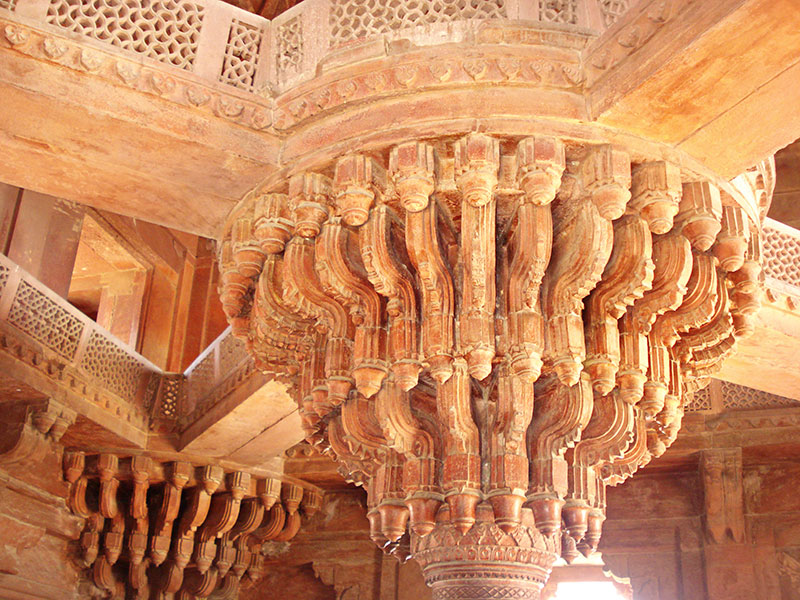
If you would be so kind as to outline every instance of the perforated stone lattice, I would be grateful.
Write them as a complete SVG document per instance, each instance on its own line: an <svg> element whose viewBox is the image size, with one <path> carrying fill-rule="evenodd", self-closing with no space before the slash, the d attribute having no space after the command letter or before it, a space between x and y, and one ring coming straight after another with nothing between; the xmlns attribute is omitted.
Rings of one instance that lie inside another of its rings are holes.
<svg viewBox="0 0 800 600"><path fill-rule="evenodd" d="M212 351L192 370L188 377L189 391L189 399L192 407L196 407L199 401L211 392L215 379L214 365L215 357Z"/></svg>
<svg viewBox="0 0 800 600"><path fill-rule="evenodd" d="M160 414L162 418L172 419L177 418L182 394L182 390L183 376L176 376L174 377L164 377L162 380L162 388Z"/></svg>
<svg viewBox="0 0 800 600"><path fill-rule="evenodd" d="M507 18L505 0L399 0L391 3L380 0L334 0L330 18L332 46L358 39L411 27L461 20L475 19Z"/></svg>
<svg viewBox="0 0 800 600"><path fill-rule="evenodd" d="M219 78L221 82L247 90L252 90L258 65L259 53L262 41L262 32L258 27L233 19L231 23L222 71Z"/></svg>
<svg viewBox="0 0 800 600"><path fill-rule="evenodd" d="M765 226L762 238L762 265L765 276L774 278L791 285L800 287L800 239L777 229L773 229Z"/></svg>
<svg viewBox="0 0 800 600"><path fill-rule="evenodd" d="M0 0L0 8L3 8L12 11L15 9L16 4L16 0Z"/></svg>
<svg viewBox="0 0 800 600"><path fill-rule="evenodd" d="M235 368L244 362L250 360L250 357L243 342L232 335L229 335L221 340L220 345L219 357L220 365L220 378L223 379L233 372Z"/></svg>
<svg viewBox="0 0 800 600"><path fill-rule="evenodd" d="M577 4L577 0L539 0L539 20L545 22L550 22L574 25L578 23Z"/></svg>
<svg viewBox="0 0 800 600"><path fill-rule="evenodd" d="M142 365L111 340L94 331L91 335L80 363L80 368L89 375L102 383L112 392L125 399L135 400L140 380L144 370Z"/></svg>
<svg viewBox="0 0 800 600"><path fill-rule="evenodd" d="M72 360L77 350L80 338L84 325L79 319L71 315L62 307L26 282L22 280L18 288L9 313L8 321L17 328L68 360Z"/></svg>
<svg viewBox="0 0 800 600"><path fill-rule="evenodd" d="M108 43L187 70L191 70L196 53L205 7L183 0L51 0L47 16L47 22L77 33Z"/></svg>
<svg viewBox="0 0 800 600"><path fill-rule="evenodd" d="M279 26L277 32L277 54L276 58L278 71L282 72L299 69L302 63L303 55L303 39L302 20L298 17L294 17Z"/></svg>
<svg viewBox="0 0 800 600"><path fill-rule="evenodd" d="M800 402L795 400L755 389L734 384L726 381L722 381L721 386L723 402L723 406L727 409L735 410L752 409L780 408L785 407L800 407Z"/></svg>
<svg viewBox="0 0 800 600"><path fill-rule="evenodd" d="M599 5L605 26L608 27L614 24L618 18L628 10L629 6L629 0L599 0Z"/></svg>
<svg viewBox="0 0 800 600"><path fill-rule="evenodd" d="M689 396L684 408L685 412L694 412L708 410L712 409L709 386L707 386L695 392Z"/></svg>
<svg viewBox="0 0 800 600"><path fill-rule="evenodd" d="M0 267L0 295L4 290L8 280L9 274L9 269L1 264Z"/></svg>

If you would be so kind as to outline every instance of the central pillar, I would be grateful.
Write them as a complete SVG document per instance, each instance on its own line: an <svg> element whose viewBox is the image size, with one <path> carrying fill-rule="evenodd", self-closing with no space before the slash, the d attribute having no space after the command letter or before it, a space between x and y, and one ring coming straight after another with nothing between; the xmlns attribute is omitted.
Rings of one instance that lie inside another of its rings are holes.
<svg viewBox="0 0 800 600"><path fill-rule="evenodd" d="M444 505L439 512L435 529L423 538L412 533L412 556L421 565L426 584L431 587L433 600L485 600L503 598L526 600L538 600L542 589L548 578L553 564L560 552L560 535L545 536L536 529L530 509L523 509L521 524L507 533L495 523L492 509L489 504L480 504L476 512L476 524L463 536L449 519L449 508Z"/></svg>

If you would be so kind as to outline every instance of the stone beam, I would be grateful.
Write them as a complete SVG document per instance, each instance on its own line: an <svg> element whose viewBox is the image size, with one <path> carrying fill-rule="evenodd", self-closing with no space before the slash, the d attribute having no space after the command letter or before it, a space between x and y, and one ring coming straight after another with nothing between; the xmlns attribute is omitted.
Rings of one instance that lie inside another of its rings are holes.
<svg viewBox="0 0 800 600"><path fill-rule="evenodd" d="M800 27L800 14L791 0L722 0L713 2L644 0L636 5L593 43L585 52L591 115L601 124L622 128L677 146L719 173L732 177L794 140L800 131L800 115L796 110L800 97L800 57L797 53Z"/></svg>
<svg viewBox="0 0 800 600"><path fill-rule="evenodd" d="M750 338L739 341L736 351L725 364L717 377L730 382L754 388L781 396L800 400L800 373L797 368L797 349L800 342L800 310L789 308L789 299L779 299L774 302L767 301L757 316L754 333ZM775 295L768 290L768 298Z"/></svg>
<svg viewBox="0 0 800 600"><path fill-rule="evenodd" d="M224 457L242 464L257 466L269 458L273 457L302 440L304 436L296 403L287 392L285 384L257 375L255 383L241 386L188 427L181 436L180 446L182 451L217 457Z"/></svg>
<svg viewBox="0 0 800 600"><path fill-rule="evenodd" d="M270 161L278 156L277 140L250 127L238 126L225 116L223 105L232 113L238 106L240 93L207 89L197 82L142 68L138 61L121 59L113 52L91 51L92 61L98 61L96 68L80 67L78 45L52 36L31 34L24 44L15 45L0 36L0 95L3 99L3 109L0 113L0 145L0 181L211 238L217 236L225 216L242 195L275 169ZM58 63L43 52L44 39L51 53L64 51ZM199 106L186 99L191 93ZM14 26L0 20L3 28Z"/></svg>

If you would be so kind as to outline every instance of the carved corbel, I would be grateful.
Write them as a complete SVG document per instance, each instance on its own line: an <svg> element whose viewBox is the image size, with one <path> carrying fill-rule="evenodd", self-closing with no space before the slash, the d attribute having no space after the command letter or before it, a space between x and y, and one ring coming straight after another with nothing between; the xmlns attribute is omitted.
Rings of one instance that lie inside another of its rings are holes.
<svg viewBox="0 0 800 600"><path fill-rule="evenodd" d="M437 400L438 416L444 432L444 450L442 480L442 488L450 510L451 519L455 527L463 533L467 532L475 522L475 511L481 496L480 451L479 434L472 415L470 382L466 362L458 357L453 364L453 374L439 389L439 396Z"/></svg>
<svg viewBox="0 0 800 600"><path fill-rule="evenodd" d="M634 425L634 410L632 406L621 399L617 393L611 393L605 396L595 395L592 417L581 435L581 439L570 454L569 490L567 503L562 511L569 522L569 534L579 543L592 525L596 529L598 525L597 519L592 519L592 513L597 517L597 511L605 508L601 467L603 463L622 457L632 441ZM598 532L593 530L592 539L587 541L586 553L593 552L599 539Z"/></svg>
<svg viewBox="0 0 800 600"><path fill-rule="evenodd" d="M279 256L270 255L266 257L265 264L257 284L251 320L258 335L258 339L277 349L285 349L303 353L309 350L309 333L313 327L313 322L297 312L287 303L281 295L283 287L284 260Z"/></svg>
<svg viewBox="0 0 800 600"><path fill-rule="evenodd" d="M734 205L722 206L721 228L713 248L714 255L719 261L722 268L728 272L733 272L738 270L743 266L750 236L749 219L741 207Z"/></svg>
<svg viewBox="0 0 800 600"><path fill-rule="evenodd" d="M593 395L588 374L581 374L577 385L565 386L556 376L538 381L535 389L534 418L528 433L531 475L526 504L532 508L537 528L545 535L552 535L560 529L562 507L568 491L568 466L564 456L565 451L579 441L583 430L590 420L593 410Z"/></svg>
<svg viewBox="0 0 800 600"><path fill-rule="evenodd" d="M203 572L201 572L196 569L192 569L188 572L180 591L187 594L186 600L190 598L206 598L212 594L216 588L218 581L218 571L214 567ZM179 594L175 600L183 600Z"/></svg>
<svg viewBox="0 0 800 600"><path fill-rule="evenodd" d="M303 491L303 497L301 503L301 509L303 513L307 518L311 518L319 511L322 506L323 497L321 492L314 490L307 490L309 489Z"/></svg>
<svg viewBox="0 0 800 600"><path fill-rule="evenodd" d="M266 512L269 511L280 498L281 488L281 482L279 479L271 478L257 481L257 494Z"/></svg>
<svg viewBox="0 0 800 600"><path fill-rule="evenodd" d="M254 237L258 241L263 252L267 255L277 254L283 252L287 241L292 237L293 225L289 217L289 204L287 195L274 193L260 195L256 198L255 205Z"/></svg>
<svg viewBox="0 0 800 600"><path fill-rule="evenodd" d="M633 303L652 287L654 269L651 234L646 222L637 215L632 213L615 221L613 227L613 249L600 281L590 295L586 304L585 317L586 321L585 332L587 347L584 367L590 375L594 389L601 395L609 394L616 384L616 378L620 362L620 341L618 320Z"/></svg>
<svg viewBox="0 0 800 600"><path fill-rule="evenodd" d="M272 540L280 534L283 530L286 522L287 514L282 504L279 502L273 505L271 509L267 511L260 526L252 533L252 538L257 546L265 541Z"/></svg>
<svg viewBox="0 0 800 600"><path fill-rule="evenodd" d="M582 433L581 439L575 446L573 454L574 464L586 467L595 467L603 463L612 463L623 457L633 441L635 425L635 409L623 400L614 392L604 396L596 396L594 400L592 417ZM585 496L581 491L581 498ZM592 492L587 487L587 492Z"/></svg>
<svg viewBox="0 0 800 600"><path fill-rule="evenodd" d="M526 201L517 208L515 224L507 244L510 263L506 289L506 308L509 336L509 359L511 367L515 374L530 383L536 381L541 373L542 359L545 343L540 288L550 257L552 238L552 220L549 206L538 206Z"/></svg>
<svg viewBox="0 0 800 600"><path fill-rule="evenodd" d="M43 436L47 436L54 442L58 442L69 427L75 422L77 415L75 411L50 398L41 405L36 404L31 407L31 421L38 432Z"/></svg>
<svg viewBox="0 0 800 600"><path fill-rule="evenodd" d="M131 461L131 469L133 476L133 495L129 506L130 514L129 534L127 540L127 545L129 562L128 581L131 587L137 590L143 590L147 585L146 564L143 563L147 549L149 521L147 498L147 493L150 483L150 477L153 466L150 458L142 456L134 456Z"/></svg>
<svg viewBox="0 0 800 600"><path fill-rule="evenodd" d="M526 433L532 419L534 406L534 385L513 373L508 365L501 365L497 388L497 403L490 431L491 472L488 499L492 505L496 524L509 534L521 523L521 511L529 485L529 468L526 443Z"/></svg>
<svg viewBox="0 0 800 600"><path fill-rule="evenodd" d="M282 486L281 498L284 506L289 516L294 515L298 510L304 496L304 491L302 487L295 484L288 483Z"/></svg>
<svg viewBox="0 0 800 600"><path fill-rule="evenodd" d="M184 487L194 472L191 464L183 462L172 462L168 470L168 478L164 485L162 503L154 524L153 533L150 542L150 559L155 566L161 565L166 558L171 543L173 523L177 517L180 508L181 494Z"/></svg>
<svg viewBox="0 0 800 600"><path fill-rule="evenodd" d="M682 193L682 186L680 170L676 165L662 161L641 163L633 169L632 174L630 208L638 212L647 222L651 232L655 234L664 234L672 229L675 216L678 214L680 201Z"/></svg>
<svg viewBox="0 0 800 600"><path fill-rule="evenodd" d="M386 442L381 427L375 414L375 407L373 402L354 392L341 407L341 423L349 448L349 454L361 461L370 462L380 459L380 454Z"/></svg>
<svg viewBox="0 0 800 600"><path fill-rule="evenodd" d="M322 397L315 398L314 409L321 417L327 415L336 406L342 403L348 396L353 384L353 380L350 373L351 366L352 340L354 336L353 324L343 305L323 292L315 268L314 244L305 239L296 237L289 242L285 251L284 288L284 299L309 319L323 319L328 331L328 337L325 364L325 371L327 382L327 393Z"/></svg>
<svg viewBox="0 0 800 600"><path fill-rule="evenodd" d="M610 221L621 217L631 196L631 173L630 160L627 153L607 144L590 147L581 164L580 173L583 189L589 194L601 217Z"/></svg>
<svg viewBox="0 0 800 600"><path fill-rule="evenodd" d="M272 539L276 542L287 542L293 539L300 529L301 521L301 517L299 512L295 512L287 515L283 529Z"/></svg>
<svg viewBox="0 0 800 600"><path fill-rule="evenodd" d="M241 577L229 572L229 573L223 577L220 573L220 580L218 586L214 594L214 599L225 600L235 600L238 598L240 582Z"/></svg>
<svg viewBox="0 0 800 600"><path fill-rule="evenodd" d="M148 517L147 502L147 491L149 487L150 476L153 466L151 458L143 456L134 456L131 461L131 469L133 476L133 494L130 508L131 516L135 519L144 519Z"/></svg>
<svg viewBox="0 0 800 600"><path fill-rule="evenodd" d="M620 335L620 366L617 377L621 399L631 404L638 403L643 397L649 361L649 353L648 336L656 319L668 311L678 308L683 299L691 272L693 261L690 242L679 233L656 237L653 243L653 262L655 266L652 287L625 312L618 324Z"/></svg>
<svg viewBox="0 0 800 600"><path fill-rule="evenodd" d="M251 208L239 215L233 223L231 236L232 244L232 255L234 263L240 274L244 277L252 279L260 274L266 256L265 252L255 237L253 208Z"/></svg>
<svg viewBox="0 0 800 600"><path fill-rule="evenodd" d="M455 162L456 182L462 194L461 217L461 264L463 268L462 302L459 319L460 331L460 347L465 353L470 375L478 380L483 380L490 374L495 351L494 313L496 292L495 288L496 242L496 203L494 192L497 185L499 164L499 140L480 134L471 134L457 141L455 148Z"/></svg>
<svg viewBox="0 0 800 600"><path fill-rule="evenodd" d="M722 207L719 188L706 181L683 184L682 197L677 221L680 225L682 233L687 237L696 251L704 252L710 249L721 229Z"/></svg>
<svg viewBox="0 0 800 600"><path fill-rule="evenodd" d="M315 267L323 289L339 303L349 309L350 316L356 326L353 350L353 376L357 390L367 398L375 396L387 374L387 366L384 358L386 351L386 333L384 321L384 309L382 299L369 283L366 272L361 264L357 264L353 258L357 254L353 252L354 240L350 239L350 231L343 227L338 219L333 219L324 225L322 232L316 241L315 258Z"/></svg>
<svg viewBox="0 0 800 600"><path fill-rule="evenodd" d="M83 518L88 518L92 513L87 504L86 493L88 485L88 476L84 473L85 465L85 456L83 452L73 451L65 451L63 457L63 463L66 481L70 484L69 492L68 505L73 514Z"/></svg>
<svg viewBox="0 0 800 600"><path fill-rule="evenodd" d="M701 470L704 487L705 519L706 531L711 541L718 544L724 543L728 539L737 543L744 542L745 528L743 505L742 459L740 448L733 449L719 449L703 451L701 461Z"/></svg>
<svg viewBox="0 0 800 600"><path fill-rule="evenodd" d="M520 189L524 192L526 201L536 206L545 206L553 200L561 183L561 178L565 168L565 155L564 146L560 139L543 136L537 136L522 139L517 146L517 181Z"/></svg>
<svg viewBox="0 0 800 600"><path fill-rule="evenodd" d="M515 374L530 383L539 378L542 365L541 357L544 350L544 325L539 294L543 276L550 260L553 230L550 205L560 184L565 162L563 145L558 139L544 137L524 138L517 147L517 182L526 197L518 208L507 243L510 265L506 292L510 364Z"/></svg>
<svg viewBox="0 0 800 600"><path fill-rule="evenodd" d="M125 592L123 583L117 580L111 565L105 556L100 556L94 563L92 572L93 576L93 580L96 586L120 597L124 597Z"/></svg>
<svg viewBox="0 0 800 600"><path fill-rule="evenodd" d="M553 254L544 279L542 294L545 317L546 360L564 385L572 386L578 383L582 369L586 351L582 316L583 300L599 281L612 251L613 230L611 222L601 217L593 204L580 197L564 201L555 208Z"/></svg>
<svg viewBox="0 0 800 600"><path fill-rule="evenodd" d="M109 565L115 565L120 556L123 548L123 542L125 535L125 517L120 511L112 518L105 520L105 531L103 537L103 554Z"/></svg>
<svg viewBox="0 0 800 600"><path fill-rule="evenodd" d="M320 233L322 224L327 221L331 213L330 202L332 185L330 179L321 174L304 172L290 177L289 182L289 202L291 209L291 219L294 223L295 233L301 237L313 239Z"/></svg>
<svg viewBox="0 0 800 600"><path fill-rule="evenodd" d="M220 245L219 255L221 288L220 297L225 315L230 320L238 318L245 308L246 302L246 297L253 279L242 274L238 269L233 257L233 244L232 240L224 239Z"/></svg>
<svg viewBox="0 0 800 600"><path fill-rule="evenodd" d="M715 346L730 336L733 330L733 324L729 309L728 293L724 273L718 273L716 284L716 300L713 312L707 322L698 327L690 329L681 335L672 352L675 357L685 364L690 362L694 354L704 349Z"/></svg>
<svg viewBox="0 0 800 600"><path fill-rule="evenodd" d="M108 519L112 519L118 515L119 511L117 496L117 492L119 487L119 482L117 475L119 468L119 460L117 456L112 454L102 454L98 456L97 466L100 482L100 512L103 517Z"/></svg>
<svg viewBox="0 0 800 600"><path fill-rule="evenodd" d="M207 466L203 470L200 480L193 490L189 501L184 512L173 540L173 544L170 554L170 562L162 572L162 590L167 593L176 593L181 587L183 582L184 570L194 550L195 534L197 528L204 523L209 512L212 495L222 482L224 472L219 466Z"/></svg>
<svg viewBox="0 0 800 600"><path fill-rule="evenodd" d="M431 376L442 385L453 373L454 323L454 313L455 305L453 279L442 248L439 241L439 230L438 207L434 200L423 210L415 213L407 212L405 229L406 245L410 258L418 274L421 286L422 300L422 347Z"/></svg>
<svg viewBox="0 0 800 600"><path fill-rule="evenodd" d="M236 561L238 550L233 546L240 537L247 537L261 525L265 514L264 507L259 498L249 498L242 501L236 523L230 530L222 535L218 547L215 563L220 578L225 578ZM240 573L237 578L237 582L241 575Z"/></svg>
<svg viewBox="0 0 800 600"><path fill-rule="evenodd" d="M323 438L321 431L322 421L315 408L326 404L328 391L325 373L326 351L327 343L326 336L318 332L312 335L312 342L306 356L302 363L298 393L299 403L299 412L301 419L301 425L306 436L306 440L313 445L319 444Z"/></svg>
<svg viewBox="0 0 800 600"><path fill-rule="evenodd" d="M408 393L389 379L376 398L376 411L389 447L406 457L403 472L403 488L407 494L405 504L409 511L409 524L412 531L419 536L425 536L433 530L436 512L441 502L441 492L436 484L437 462L435 454L434 441L429 433L422 428L412 412Z"/></svg>
<svg viewBox="0 0 800 600"><path fill-rule="evenodd" d="M655 421L659 427L657 431L660 439L666 450L670 447L677 437L678 432L682 423L683 413L682 399L686 388L681 370L681 362L671 357L670 366L670 381L665 399L664 408L655 416Z"/></svg>
<svg viewBox="0 0 800 600"><path fill-rule="evenodd" d="M56 413L49 401L43 405L36 405L23 402L14 402L4 405L4 413L0 428L0 463L10 464L21 463L32 463L40 460L51 450L47 435L56 419Z"/></svg>
<svg viewBox="0 0 800 600"><path fill-rule="evenodd" d="M389 450L383 463L378 467L373 481L376 510L379 522L381 536L387 540L389 544L397 543L405 533L409 518L409 510L403 501L406 494L403 489L403 466L404 462L401 455L397 451Z"/></svg>
<svg viewBox="0 0 800 600"><path fill-rule="evenodd" d="M210 568L216 552L216 544L215 539L220 537L225 533L231 530L237 521L242 499L249 488L250 480L250 474L243 472L234 472L229 477L229 492L213 496L207 516L197 534L197 541L194 551L194 559L197 570L202 574Z"/></svg>
<svg viewBox="0 0 800 600"><path fill-rule="evenodd" d="M99 554L101 533L103 529L105 519L98 513L91 513L87 519L86 524L80 538L79 542L81 558L80 561L83 567L91 567L96 561Z"/></svg>
<svg viewBox="0 0 800 600"><path fill-rule="evenodd" d="M601 476L605 484L615 486L620 484L633 475L650 461L651 457L648 450L647 439L647 421L643 412L637 407L633 407L634 415L633 435L632 440L626 451L621 456L609 461L604 461L599 468Z"/></svg>
<svg viewBox="0 0 800 600"><path fill-rule="evenodd" d="M693 363L686 366L684 370L685 380L685 389L688 391L694 391L704 386L708 378L718 372L721 367L721 363L729 356L733 353L736 347L737 338L732 333L716 344L707 348L693 352ZM731 332L734 327L730 326Z"/></svg>
<svg viewBox="0 0 800 600"><path fill-rule="evenodd" d="M670 350L678 340L681 333L705 324L712 316L717 303L717 276L715 260L712 256L694 253L692 273L687 284L688 290L679 308L668 312L657 318L649 337L649 363L648 380L645 384L644 397L640 404L647 416L653 417L663 409L670 379Z"/></svg>
<svg viewBox="0 0 800 600"><path fill-rule="evenodd" d="M418 331L419 324L418 303L412 274L406 265L407 256L401 243L403 233L402 224L394 215L391 209L384 204L374 208L366 225L360 229L360 250L369 280L377 292L388 298L386 310L390 318L388 343L394 377L398 385L406 391L416 387L422 366L419 350ZM400 235L393 235L396 230Z"/></svg>
<svg viewBox="0 0 800 600"><path fill-rule="evenodd" d="M329 419L327 430L327 440L335 458L340 464L338 471L346 481L361 485L365 484L366 480L373 475L376 465L375 456L363 451L362 443L353 444L345 430L341 412Z"/></svg>
<svg viewBox="0 0 800 600"><path fill-rule="evenodd" d="M745 258L742 267L736 271L728 274L727 278L731 283L730 298L732 302L731 312L734 326L734 335L739 339L750 336L754 331L754 318L761 306L762 291L760 282L761 266L760 232L754 230L751 233Z"/></svg>
<svg viewBox="0 0 800 600"><path fill-rule="evenodd" d="M431 145L415 141L396 146L392 149L389 160L390 172L402 206L407 212L419 212L427 207L430 196L433 192L435 181L435 151Z"/></svg>
<svg viewBox="0 0 800 600"><path fill-rule="evenodd" d="M334 179L334 188L336 196L336 204L343 219L348 225L355 227L363 225L367 220L376 195L384 192L386 185L386 174L384 168L375 160L365 155L359 154L352 154L339 159L336 163Z"/></svg>

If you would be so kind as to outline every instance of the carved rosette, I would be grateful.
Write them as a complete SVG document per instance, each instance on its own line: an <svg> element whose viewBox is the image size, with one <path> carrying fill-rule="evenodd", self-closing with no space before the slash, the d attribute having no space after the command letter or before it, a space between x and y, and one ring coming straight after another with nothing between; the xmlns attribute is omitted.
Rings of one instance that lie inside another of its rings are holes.
<svg viewBox="0 0 800 600"><path fill-rule="evenodd" d="M504 586L518 590L511 597L535 597L558 551L568 560L596 550L605 516L605 485L620 483L674 442L680 427L686 395L702 387L751 327L759 302L759 228L720 183L701 179L662 159L648 159L616 145L571 141L540 135L517 139L473 132L460 137L406 141L367 153L351 152L247 195L228 218L220 249L223 303L234 330L256 357L269 357L268 368L292 382L308 441L337 459L345 476L367 488L371 538L386 551L400 555L409 552L422 563L436 598L450 598L469 588L468 597L502 597Z"/></svg>

